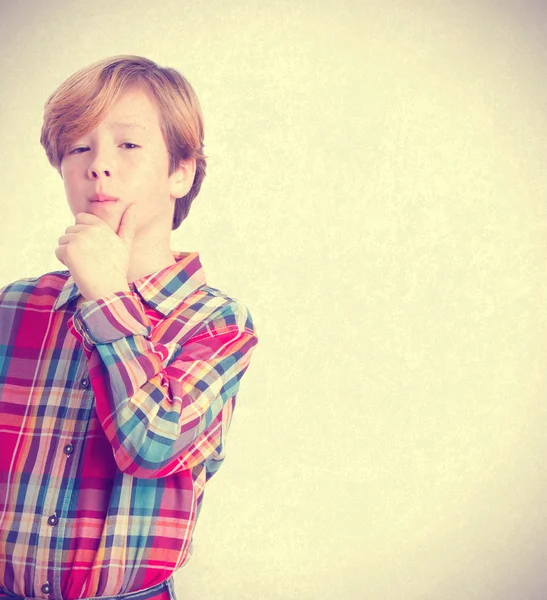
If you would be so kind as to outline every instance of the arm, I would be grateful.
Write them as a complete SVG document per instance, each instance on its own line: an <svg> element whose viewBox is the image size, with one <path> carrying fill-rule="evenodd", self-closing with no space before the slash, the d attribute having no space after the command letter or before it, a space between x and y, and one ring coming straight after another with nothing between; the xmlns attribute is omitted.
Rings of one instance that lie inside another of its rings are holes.
<svg viewBox="0 0 547 600"><path fill-rule="evenodd" d="M209 459L222 460L223 445L241 379L248 366L253 349L258 341L250 314L244 306L231 302L215 312L215 316L196 334L182 343L176 356L165 366L169 354L168 347L149 339L152 327L137 296L133 293L117 292L109 297L88 302L69 322L69 329L82 341L89 365L89 372L96 398L96 410L103 429L112 446L116 462L120 470L137 477L150 478L163 477L178 471L191 468Z"/></svg>

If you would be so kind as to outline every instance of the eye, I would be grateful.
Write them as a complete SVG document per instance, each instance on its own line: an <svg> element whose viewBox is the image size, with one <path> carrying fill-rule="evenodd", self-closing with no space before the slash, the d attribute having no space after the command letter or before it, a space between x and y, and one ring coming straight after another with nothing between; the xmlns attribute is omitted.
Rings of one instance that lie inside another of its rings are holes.
<svg viewBox="0 0 547 600"><path fill-rule="evenodd" d="M73 149L68 153L71 154L79 154L83 153L80 151L84 151L88 149L87 147L78 147ZM139 146L133 143L128 142L120 144L123 146L130 146L132 147L127 149L134 149L139 147Z"/></svg>

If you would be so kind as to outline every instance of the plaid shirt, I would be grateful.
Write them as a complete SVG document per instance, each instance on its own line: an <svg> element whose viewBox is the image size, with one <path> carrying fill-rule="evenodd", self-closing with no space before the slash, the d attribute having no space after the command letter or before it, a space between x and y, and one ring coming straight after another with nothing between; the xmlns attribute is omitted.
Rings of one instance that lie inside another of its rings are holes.
<svg viewBox="0 0 547 600"><path fill-rule="evenodd" d="M37 278L21 279L0 289L0 589L23 596L64 600L123 594L153 586L167 579L190 558L193 532L201 506L205 483L218 469L225 457L225 442L241 379L247 368L257 339L251 316L244 304L207 285L198 253L171 252L177 263L130 284L130 292L120 292L77 306L78 289L68 271L49 272Z"/></svg>

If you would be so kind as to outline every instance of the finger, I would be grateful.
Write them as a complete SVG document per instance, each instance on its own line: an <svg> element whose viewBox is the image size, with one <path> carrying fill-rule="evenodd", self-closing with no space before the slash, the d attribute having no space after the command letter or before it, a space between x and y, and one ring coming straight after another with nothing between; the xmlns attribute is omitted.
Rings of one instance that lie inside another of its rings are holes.
<svg viewBox="0 0 547 600"><path fill-rule="evenodd" d="M58 240L58 244L61 245L65 245L74 240L77 236L77 234L68 234L66 235L62 235Z"/></svg>
<svg viewBox="0 0 547 600"><path fill-rule="evenodd" d="M82 231L83 231L89 227L89 225L85 224L81 224L77 225L73 225L66 228L65 231L66 234L73 233L78 233Z"/></svg>
<svg viewBox="0 0 547 600"><path fill-rule="evenodd" d="M64 252L62 251L65 250L61 247L57 247L55 250L55 254L57 259L66 267L66 263L64 261L62 257Z"/></svg>
<svg viewBox="0 0 547 600"><path fill-rule="evenodd" d="M93 214L85 212L79 212L75 217L75 224L94 224L104 222L99 217Z"/></svg>

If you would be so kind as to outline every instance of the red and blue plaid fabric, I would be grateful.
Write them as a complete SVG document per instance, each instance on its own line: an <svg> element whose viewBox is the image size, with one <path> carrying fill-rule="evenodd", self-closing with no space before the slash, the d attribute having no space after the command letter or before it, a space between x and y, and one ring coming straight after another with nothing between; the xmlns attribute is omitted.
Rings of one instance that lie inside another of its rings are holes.
<svg viewBox="0 0 547 600"><path fill-rule="evenodd" d="M123 594L151 587L167 579L190 558L193 531L201 508L205 484L224 461L226 438L241 380L258 340L250 313L242 303L207 285L198 252L172 252L177 263L131 283L129 290L78 305L79 291L68 271L51 272L36 278L21 279L0 289L0 589L21 596L66 600Z"/></svg>

